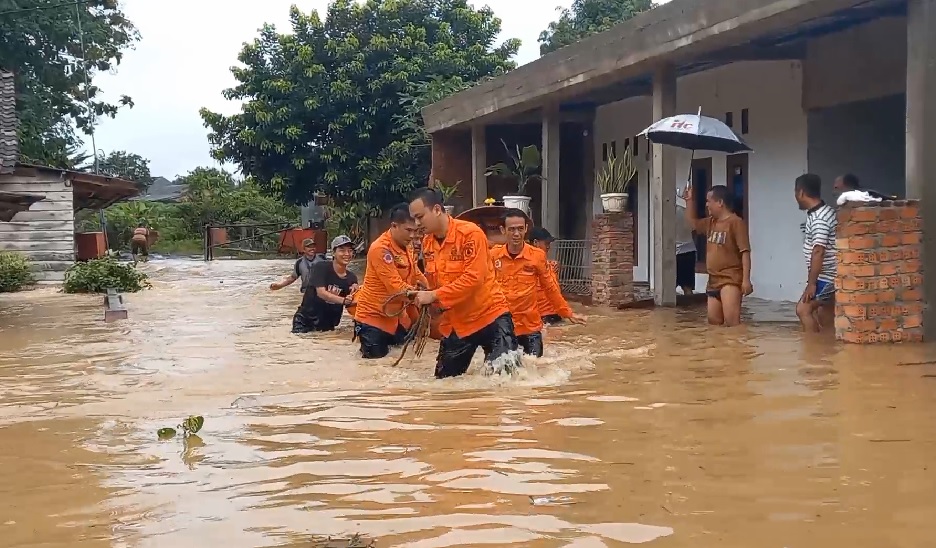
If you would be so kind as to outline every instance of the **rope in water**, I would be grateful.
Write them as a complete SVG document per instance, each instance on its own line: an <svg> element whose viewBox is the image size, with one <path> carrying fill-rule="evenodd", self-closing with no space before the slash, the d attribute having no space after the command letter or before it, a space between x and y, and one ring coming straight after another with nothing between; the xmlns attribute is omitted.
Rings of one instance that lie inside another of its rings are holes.
<svg viewBox="0 0 936 548"><path fill-rule="evenodd" d="M403 341L403 347L400 355L392 365L394 367L398 365L403 359L409 346L414 344L414 353L417 358L421 356L429 338L431 320L428 306L420 306L418 317L406 334ZM382 310L383 314L388 317L398 317L407 309L407 305L405 301L397 312L388 312L387 308L392 302L401 298L407 301L409 300L409 291L401 291L389 297L383 305Z"/></svg>

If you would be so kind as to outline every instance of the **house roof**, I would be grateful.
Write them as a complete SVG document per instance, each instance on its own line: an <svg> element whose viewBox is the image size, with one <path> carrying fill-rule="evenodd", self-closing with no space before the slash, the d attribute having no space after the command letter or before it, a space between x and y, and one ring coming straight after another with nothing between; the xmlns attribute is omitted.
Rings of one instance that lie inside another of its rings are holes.
<svg viewBox="0 0 936 548"><path fill-rule="evenodd" d="M596 103L610 102L649 91L651 73L662 63L671 64L685 74L749 57L762 58L794 40L785 34L798 26L817 34L889 11L902 9L900 0L673 0L602 32L555 51L496 78L486 81L423 108L422 114L426 130L431 133L447 129L502 120L552 104L574 106L590 95L616 97ZM847 23L840 22L842 13L849 13ZM755 43L764 37L771 38L765 44Z"/></svg>
<svg viewBox="0 0 936 548"><path fill-rule="evenodd" d="M12 173L18 158L18 137L17 133L18 123L15 108L15 98L14 77L13 73L0 70L0 174Z"/></svg>
<svg viewBox="0 0 936 548"><path fill-rule="evenodd" d="M178 184L164 177L156 177L148 188L146 193L135 198L135 200L159 202L174 202L179 200L184 194L187 189L186 185L182 184Z"/></svg>

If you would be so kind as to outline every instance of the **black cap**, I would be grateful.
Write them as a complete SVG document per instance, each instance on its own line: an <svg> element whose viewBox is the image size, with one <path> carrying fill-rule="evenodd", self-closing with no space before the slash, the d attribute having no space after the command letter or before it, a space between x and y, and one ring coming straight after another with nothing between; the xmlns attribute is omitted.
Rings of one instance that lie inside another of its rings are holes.
<svg viewBox="0 0 936 548"><path fill-rule="evenodd" d="M538 241L551 242L555 240L555 239L548 230L542 227L535 227L531 229L528 237L530 241Z"/></svg>

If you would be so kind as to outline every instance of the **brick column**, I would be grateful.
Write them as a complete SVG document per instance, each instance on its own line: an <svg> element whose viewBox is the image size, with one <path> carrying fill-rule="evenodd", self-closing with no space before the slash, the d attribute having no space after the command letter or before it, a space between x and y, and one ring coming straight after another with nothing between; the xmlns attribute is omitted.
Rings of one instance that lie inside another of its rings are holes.
<svg viewBox="0 0 936 548"><path fill-rule="evenodd" d="M592 304L617 307L633 301L633 218L630 212L614 213L596 214L593 222L592 257Z"/></svg>
<svg viewBox="0 0 936 548"><path fill-rule="evenodd" d="M835 330L837 339L851 343L868 344L909 341L918 342L923 340L923 275L921 264L922 223L917 200L903 201L887 201L876 204L862 204L846 205L839 210L837 235L838 267L836 282Z"/></svg>

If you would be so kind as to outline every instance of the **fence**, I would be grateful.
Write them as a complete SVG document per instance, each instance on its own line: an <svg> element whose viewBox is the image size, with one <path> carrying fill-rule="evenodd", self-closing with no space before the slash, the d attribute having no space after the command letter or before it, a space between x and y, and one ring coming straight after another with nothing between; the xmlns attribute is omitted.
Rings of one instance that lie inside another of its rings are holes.
<svg viewBox="0 0 936 548"><path fill-rule="evenodd" d="M559 265L559 280L561 289L565 293L575 295L591 295L590 254L590 243L586 240L556 240L552 243L550 253Z"/></svg>
<svg viewBox="0 0 936 548"><path fill-rule="evenodd" d="M276 256L280 245L281 232L294 226L289 223L266 223L262 224L244 224L208 225L204 226L204 257L206 261L212 260L217 256L254 257L258 258L263 257Z"/></svg>

